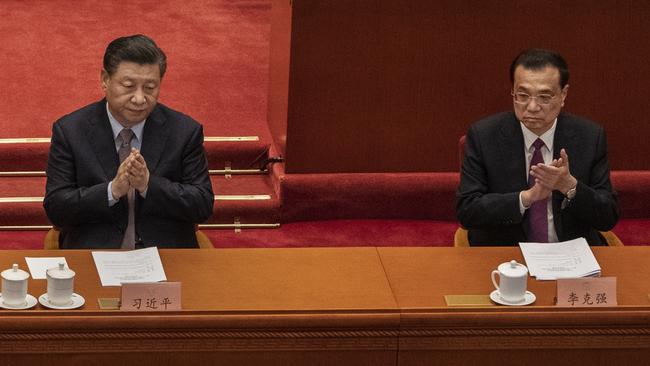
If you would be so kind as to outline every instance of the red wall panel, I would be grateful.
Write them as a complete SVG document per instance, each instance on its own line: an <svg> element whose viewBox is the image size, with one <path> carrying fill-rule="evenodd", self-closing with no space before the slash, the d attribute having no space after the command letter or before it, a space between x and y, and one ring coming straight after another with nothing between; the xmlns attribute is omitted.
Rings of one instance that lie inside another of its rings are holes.
<svg viewBox="0 0 650 366"><path fill-rule="evenodd" d="M570 88L565 110L587 117L605 126L609 138L610 160L614 169L650 169L646 158L650 151L645 142L650 134L649 116L650 42L647 36L650 20L650 2L636 0L608 1L518 1L337 0L274 0L272 32L269 121L275 140L286 159L286 171L290 173L425 171L454 171L458 169L458 139L471 123L487 115L512 108L508 67L515 55L527 47L554 48L566 57L571 71Z"/></svg>

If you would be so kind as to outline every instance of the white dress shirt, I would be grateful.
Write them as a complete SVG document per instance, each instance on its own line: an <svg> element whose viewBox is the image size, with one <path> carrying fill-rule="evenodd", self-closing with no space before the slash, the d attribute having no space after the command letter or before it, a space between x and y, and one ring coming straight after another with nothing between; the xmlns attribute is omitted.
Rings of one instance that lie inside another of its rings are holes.
<svg viewBox="0 0 650 366"><path fill-rule="evenodd" d="M546 144L541 149L544 164L550 164L553 159L553 149L554 135L556 128L557 118L550 129L540 136L537 135L528 129L524 124L520 122L521 127L524 139L524 149L526 168L526 180L527 182L530 169L530 164L534 151L533 143L539 138ZM548 242L552 243L558 241L556 230L554 224L553 218L552 201L550 196L547 205L548 233ZM519 205L522 216L528 207L524 207L521 197L521 191L519 197Z"/></svg>
<svg viewBox="0 0 650 366"><path fill-rule="evenodd" d="M124 128L115 118L111 113L107 102L106 107L109 120L113 134L116 152L119 152L119 149L122 143L122 138L118 135ZM143 129L146 121L146 119L129 128L133 131L134 135L131 141L131 147L140 150L142 142ZM120 199L114 199L112 192L112 181L108 183L107 191L108 203L110 207L117 203ZM144 197L146 196L139 193Z"/></svg>

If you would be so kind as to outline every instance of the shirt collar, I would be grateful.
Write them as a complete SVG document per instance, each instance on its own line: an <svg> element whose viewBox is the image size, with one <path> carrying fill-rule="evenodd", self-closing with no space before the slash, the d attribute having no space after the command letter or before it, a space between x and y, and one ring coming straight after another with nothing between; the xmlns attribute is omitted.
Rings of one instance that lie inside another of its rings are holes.
<svg viewBox="0 0 650 366"><path fill-rule="evenodd" d="M554 134L556 129L557 121L557 117L553 123L550 129L540 136L538 136L527 128L524 124L520 122L520 124L524 138L525 147L527 151L531 151L533 143L539 138L543 141L548 150L552 152L553 150L553 146Z"/></svg>
<svg viewBox="0 0 650 366"><path fill-rule="evenodd" d="M124 128L115 118L111 113L107 102L106 104L106 108L109 120L113 134L114 140L117 139L118 135ZM133 132L138 141L142 142L142 136L143 130L146 120L146 119L136 124L130 128Z"/></svg>

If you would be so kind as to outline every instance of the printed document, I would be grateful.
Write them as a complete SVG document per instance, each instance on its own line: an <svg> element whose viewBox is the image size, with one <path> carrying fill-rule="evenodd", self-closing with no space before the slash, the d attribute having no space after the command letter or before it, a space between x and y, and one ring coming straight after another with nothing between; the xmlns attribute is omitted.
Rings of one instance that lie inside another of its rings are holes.
<svg viewBox="0 0 650 366"><path fill-rule="evenodd" d="M540 280L551 280L571 278L590 277L596 277L600 276L601 268L595 258L592 251L584 238L579 238L573 240L557 243L519 243L523 255L530 274Z"/></svg>
<svg viewBox="0 0 650 366"><path fill-rule="evenodd" d="M33 279L46 279L46 270L53 268L58 268L59 263L64 263L65 267L69 268L66 261L65 257L25 257L29 270Z"/></svg>
<svg viewBox="0 0 650 366"><path fill-rule="evenodd" d="M92 254L102 285L103 286L121 286L121 283L156 282L165 281L166 278L157 247L148 247L150 248L128 251L93 251Z"/></svg>

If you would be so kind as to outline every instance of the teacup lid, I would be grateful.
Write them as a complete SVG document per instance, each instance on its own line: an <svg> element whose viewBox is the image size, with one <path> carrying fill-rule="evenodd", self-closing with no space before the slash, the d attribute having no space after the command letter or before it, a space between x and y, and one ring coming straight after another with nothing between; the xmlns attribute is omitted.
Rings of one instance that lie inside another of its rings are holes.
<svg viewBox="0 0 650 366"><path fill-rule="evenodd" d="M528 271L527 267L525 265L518 263L514 260L509 261L511 262L506 262L499 265L498 270L505 275L511 277L519 277L527 275Z"/></svg>
<svg viewBox="0 0 650 366"><path fill-rule="evenodd" d="M48 276L55 279L69 279L74 277L75 276L75 272L64 266L66 265L62 262L60 262L57 267L55 267L51 268L46 271Z"/></svg>
<svg viewBox="0 0 650 366"><path fill-rule="evenodd" d="M31 276L26 271L19 269L18 264L13 264L12 268L10 269L4 270L0 275L1 275L3 279L14 281L22 281L27 279Z"/></svg>

